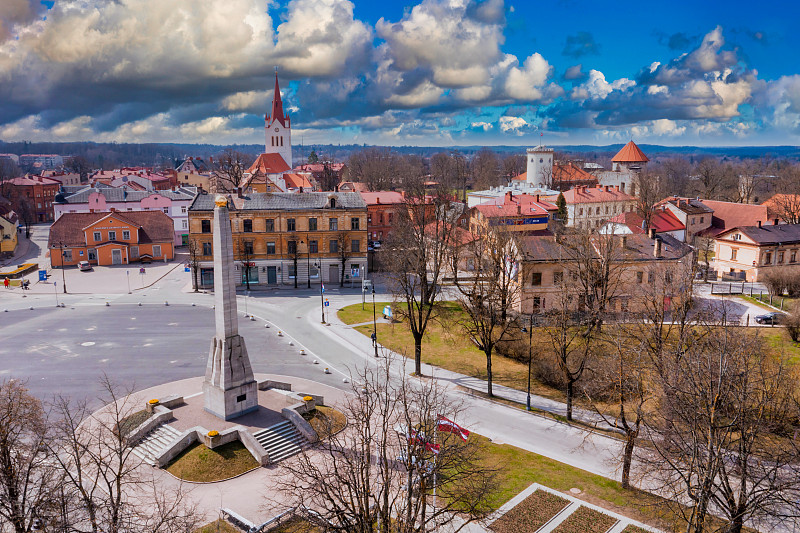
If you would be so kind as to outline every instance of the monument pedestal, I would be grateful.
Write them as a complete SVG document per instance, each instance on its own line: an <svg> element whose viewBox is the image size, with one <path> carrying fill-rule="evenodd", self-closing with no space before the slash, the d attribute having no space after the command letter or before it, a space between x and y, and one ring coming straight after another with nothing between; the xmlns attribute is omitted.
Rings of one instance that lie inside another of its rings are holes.
<svg viewBox="0 0 800 533"><path fill-rule="evenodd" d="M216 336L212 340L205 380L203 386L205 410L224 420L230 420L258 409L258 395L257 383L253 376L249 359L243 337L235 335L220 341Z"/></svg>

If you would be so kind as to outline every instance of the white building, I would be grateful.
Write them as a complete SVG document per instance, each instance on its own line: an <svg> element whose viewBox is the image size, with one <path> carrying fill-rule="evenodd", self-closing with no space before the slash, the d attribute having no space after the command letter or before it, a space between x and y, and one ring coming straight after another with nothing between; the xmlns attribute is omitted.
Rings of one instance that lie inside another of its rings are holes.
<svg viewBox="0 0 800 533"><path fill-rule="evenodd" d="M291 140L291 120L289 116L284 114L277 73L276 70L274 92L271 113L267 114L265 118L265 134L266 138L265 147L265 154L279 154L283 159L289 169L293 168Z"/></svg>

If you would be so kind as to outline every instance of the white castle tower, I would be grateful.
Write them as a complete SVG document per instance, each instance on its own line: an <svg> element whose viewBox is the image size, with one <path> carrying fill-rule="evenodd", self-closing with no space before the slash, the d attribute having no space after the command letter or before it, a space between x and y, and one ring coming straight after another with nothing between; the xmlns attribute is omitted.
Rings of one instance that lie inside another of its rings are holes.
<svg viewBox="0 0 800 533"><path fill-rule="evenodd" d="M276 69L275 78L274 94L271 111L265 117L265 130L266 140L264 153L269 154L275 153L280 155L284 160L289 168L293 168L291 140L291 123L289 115L284 115L282 102Z"/></svg>
<svg viewBox="0 0 800 533"><path fill-rule="evenodd" d="M541 145L535 148L527 148L527 175L526 182L535 187L549 186L552 182L553 164L554 150Z"/></svg>

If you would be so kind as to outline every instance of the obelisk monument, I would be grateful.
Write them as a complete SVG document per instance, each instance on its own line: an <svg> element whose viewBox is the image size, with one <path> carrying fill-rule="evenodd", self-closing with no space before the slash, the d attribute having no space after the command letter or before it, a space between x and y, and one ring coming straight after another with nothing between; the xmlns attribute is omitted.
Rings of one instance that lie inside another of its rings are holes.
<svg viewBox="0 0 800 533"><path fill-rule="evenodd" d="M258 409L257 384L254 378L244 340L238 333L238 324L232 231L226 196L218 195L215 200L213 228L214 284L216 334L212 340L203 388L205 410L225 420L229 420Z"/></svg>

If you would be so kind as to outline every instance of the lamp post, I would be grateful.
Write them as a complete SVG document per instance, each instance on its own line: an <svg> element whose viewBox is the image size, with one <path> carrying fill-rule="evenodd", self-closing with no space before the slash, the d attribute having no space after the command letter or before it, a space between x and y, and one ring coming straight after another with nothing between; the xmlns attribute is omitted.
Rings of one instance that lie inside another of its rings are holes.
<svg viewBox="0 0 800 533"><path fill-rule="evenodd" d="M319 272L321 284L320 288L321 308L321 323L324 324L326 323L325 317L324 298L324 282L322 278L321 267L322 269L322 262L320 259L319 264ZM316 267L316 262L315 265Z"/></svg>
<svg viewBox="0 0 800 533"><path fill-rule="evenodd" d="M378 352L377 329L376 318L375 295L375 289L373 284L371 295L372 293L373 313L373 334L372 338L374 347L375 355L376 359L378 356Z"/></svg>
<svg viewBox="0 0 800 533"><path fill-rule="evenodd" d="M307 288L311 289L310 274L310 238L307 237L307 281Z"/></svg>
<svg viewBox="0 0 800 533"><path fill-rule="evenodd" d="M531 411L531 377L532 355L532 342L533 320L533 313L531 313L528 331L529 335L529 350L528 365L527 386L526 409L527 411ZM521 331L525 333L526 328L522 326Z"/></svg>
<svg viewBox="0 0 800 533"><path fill-rule="evenodd" d="M67 290L65 282L65 278L64 267L65 269L64 260L65 254L63 249L64 247L63 242L60 242L60 249L61 257L62 283L63 291L66 295L67 291Z"/></svg>

